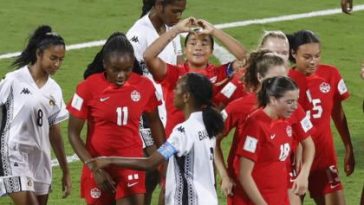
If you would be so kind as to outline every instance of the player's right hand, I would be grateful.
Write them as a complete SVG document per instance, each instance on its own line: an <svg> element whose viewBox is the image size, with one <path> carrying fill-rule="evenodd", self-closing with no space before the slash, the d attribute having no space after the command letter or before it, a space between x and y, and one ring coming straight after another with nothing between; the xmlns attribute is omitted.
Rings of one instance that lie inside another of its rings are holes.
<svg viewBox="0 0 364 205"><path fill-rule="evenodd" d="M97 169L93 171L93 173L94 179L96 183L98 188L105 192L109 192L114 193L116 189L115 187L115 183L116 184L108 173L102 169Z"/></svg>

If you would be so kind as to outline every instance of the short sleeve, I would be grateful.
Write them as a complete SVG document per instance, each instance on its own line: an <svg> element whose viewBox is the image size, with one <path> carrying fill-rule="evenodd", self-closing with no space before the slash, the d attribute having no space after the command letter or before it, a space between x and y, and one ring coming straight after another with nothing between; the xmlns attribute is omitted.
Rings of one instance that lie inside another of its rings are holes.
<svg viewBox="0 0 364 205"><path fill-rule="evenodd" d="M148 102L144 108L144 111L149 112L154 111L158 106L162 104L162 96L157 92L152 84L152 82L150 86L152 88L150 92L152 93L149 95L149 99Z"/></svg>
<svg viewBox="0 0 364 205"><path fill-rule="evenodd" d="M334 99L340 101L342 101L348 98L350 95L348 91L348 89L344 81L344 80L337 69L335 69L333 73L333 78L332 78L335 90L334 95Z"/></svg>
<svg viewBox="0 0 364 205"><path fill-rule="evenodd" d="M2 79L0 82L0 105L4 105L6 102L11 92L12 82L12 80L6 79Z"/></svg>
<svg viewBox="0 0 364 205"><path fill-rule="evenodd" d="M254 121L255 120L251 118L246 120L245 126L244 126L239 134L241 136L241 140L238 147L237 155L241 157L244 157L250 159L254 161L257 161L259 153L263 138L262 135L263 134L260 128L258 123Z"/></svg>
<svg viewBox="0 0 364 205"><path fill-rule="evenodd" d="M90 89L87 88L87 85L84 80L83 82L78 85L75 93L72 98L72 99L68 105L67 104L67 108L70 114L78 118L80 118L86 120L88 116L88 102L91 97Z"/></svg>
<svg viewBox="0 0 364 205"><path fill-rule="evenodd" d="M186 129L183 124L178 124L173 130L167 141L175 148L178 157L179 156L180 157L185 155L189 153L193 146L194 142L194 138L191 136L187 136L186 131L187 133Z"/></svg>
<svg viewBox="0 0 364 205"><path fill-rule="evenodd" d="M314 127L310 119L306 114L301 106L298 106L298 107L294 113L293 113L291 119L290 117L289 121L291 124L293 131L294 136L297 141L301 141L312 135L314 131Z"/></svg>
<svg viewBox="0 0 364 205"><path fill-rule="evenodd" d="M160 80L157 82L159 83L165 88L169 90L173 90L176 86L177 82L180 77L180 76L184 74L180 67L174 66L170 64L167 64L167 71L164 77Z"/></svg>
<svg viewBox="0 0 364 205"><path fill-rule="evenodd" d="M66 108L66 106L63 99L62 94L60 98L58 101L59 107L59 111L55 117L55 119L54 119L52 124L57 124L67 119L68 119L69 114Z"/></svg>

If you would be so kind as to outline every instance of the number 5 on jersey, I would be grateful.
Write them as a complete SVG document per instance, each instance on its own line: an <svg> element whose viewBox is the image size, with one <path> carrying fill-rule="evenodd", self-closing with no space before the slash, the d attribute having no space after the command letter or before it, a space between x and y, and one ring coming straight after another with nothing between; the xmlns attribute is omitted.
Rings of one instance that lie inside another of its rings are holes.
<svg viewBox="0 0 364 205"><path fill-rule="evenodd" d="M307 111L308 116L310 116L311 112L312 111L312 117L315 119L321 118L323 110L322 106L321 105L321 100L317 98L318 99L312 99L312 98L311 94L309 90L308 91L307 89L306 94L310 103L312 103L313 107L310 111Z"/></svg>
<svg viewBox="0 0 364 205"><path fill-rule="evenodd" d="M126 125L128 120L128 107L117 107L116 111L117 115L117 125L120 126Z"/></svg>

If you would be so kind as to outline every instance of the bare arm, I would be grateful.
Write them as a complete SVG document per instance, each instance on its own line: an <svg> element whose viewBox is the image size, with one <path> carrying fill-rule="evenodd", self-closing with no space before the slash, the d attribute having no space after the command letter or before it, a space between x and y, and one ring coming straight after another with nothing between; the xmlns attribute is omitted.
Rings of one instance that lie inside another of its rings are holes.
<svg viewBox="0 0 364 205"><path fill-rule="evenodd" d="M60 124L55 124L57 125L52 125L50 128L50 143L53 149L55 155L59 163L60 167L62 170L62 184L63 198L66 198L71 192L72 186L70 174L67 162L66 155L64 149L64 145L63 140L61 135L61 131Z"/></svg>
<svg viewBox="0 0 364 205"><path fill-rule="evenodd" d="M151 131L153 139L158 148L159 147L164 143L166 139L163 125L159 117L158 110L158 109L153 110L155 111L150 112L146 112L144 113L148 121Z"/></svg>
<svg viewBox="0 0 364 205"><path fill-rule="evenodd" d="M232 195L233 195L232 189L234 185L234 183L232 179L230 177L227 171L227 166L226 166L224 158L222 149L221 148L221 142L223 138L223 137L221 134L216 137L216 146L215 150L214 159L215 165L221 178L221 189L225 196Z"/></svg>
<svg viewBox="0 0 364 205"><path fill-rule="evenodd" d="M335 101L332 113L332 118L339 133L344 144L345 148L345 158L344 156L345 169L344 167L347 176L351 175L353 173L355 165L355 161L352 143L350 134L346 118L341 102L339 102Z"/></svg>
<svg viewBox="0 0 364 205"><path fill-rule="evenodd" d="M309 137L300 142L300 143L302 147L302 165L299 174L295 180L293 186L293 190L295 194L301 195L305 194L308 188L308 178L315 153L315 146L313 141L311 137Z"/></svg>
<svg viewBox="0 0 364 205"><path fill-rule="evenodd" d="M85 122L85 120L77 118L71 115L70 115L68 127L68 133L69 141L73 148L75 152L81 160L83 162L84 162L91 159L92 158L85 146L85 144L81 138L80 134L82 129ZM113 192L115 189L114 185L115 183L107 172L101 169L98 169L97 164L93 163L88 163L87 165L88 167L93 173L95 181L98 187L104 191Z"/></svg>
<svg viewBox="0 0 364 205"><path fill-rule="evenodd" d="M180 33L189 31L190 27L189 27L191 19L194 19L192 18L188 18L181 21L177 24L171 29L163 34L150 45L145 51L143 57L146 64L154 79L157 80L162 80L165 75L167 71L167 66L166 62L165 62L158 57L158 56L167 45Z"/></svg>
<svg viewBox="0 0 364 205"><path fill-rule="evenodd" d="M150 157L135 158L131 157L100 157L92 159L87 161L86 164L93 163L97 164L98 168L101 168L106 167L110 165L115 165L120 167L133 169L140 170L146 170L148 171L153 170L161 163L165 160L163 156L158 152L154 152Z"/></svg>
<svg viewBox="0 0 364 205"><path fill-rule="evenodd" d="M240 183L251 201L255 204L258 205L267 205L256 184L252 176L252 171L254 167L255 163L252 160L242 157L240 159Z"/></svg>
<svg viewBox="0 0 364 205"><path fill-rule="evenodd" d="M201 33L211 34L212 35L220 41L238 60L245 60L247 56L247 52L245 48L241 45L241 43L228 34L221 30L216 28L208 22L202 19L198 19L198 24L200 24L203 29Z"/></svg>

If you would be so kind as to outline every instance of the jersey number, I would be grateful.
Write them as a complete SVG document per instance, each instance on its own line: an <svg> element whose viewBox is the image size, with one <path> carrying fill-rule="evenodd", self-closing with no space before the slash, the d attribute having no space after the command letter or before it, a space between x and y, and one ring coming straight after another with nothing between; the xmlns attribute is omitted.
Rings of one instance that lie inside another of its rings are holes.
<svg viewBox="0 0 364 205"><path fill-rule="evenodd" d="M40 128L43 124L43 112L40 108L37 112L37 122L36 122L39 127L40 125Z"/></svg>
<svg viewBox="0 0 364 205"><path fill-rule="evenodd" d="M127 124L128 116L128 108L126 107L117 107L116 111L117 115L117 124L118 126L122 126Z"/></svg>
<svg viewBox="0 0 364 205"><path fill-rule="evenodd" d="M285 161L289 155L290 151L290 147L289 143L284 143L286 144L282 144L280 147L280 153L279 160L281 161Z"/></svg>
<svg viewBox="0 0 364 205"><path fill-rule="evenodd" d="M309 90L308 89L306 93L309 101L313 105L312 112L312 116L314 119L321 118L323 110L322 106L321 105L321 100L319 99L312 99L312 98L311 94ZM311 113L310 112L312 111L308 111L309 117Z"/></svg>

